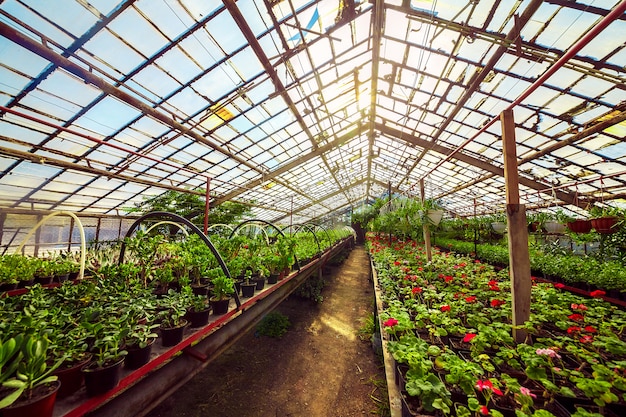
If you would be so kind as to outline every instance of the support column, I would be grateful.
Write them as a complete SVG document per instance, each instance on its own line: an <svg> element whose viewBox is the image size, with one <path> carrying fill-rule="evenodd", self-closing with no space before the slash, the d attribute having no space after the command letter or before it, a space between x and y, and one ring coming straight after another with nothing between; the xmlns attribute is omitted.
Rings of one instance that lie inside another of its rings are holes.
<svg viewBox="0 0 626 417"><path fill-rule="evenodd" d="M203 231L206 236L208 233L209 211L210 211L210 178L207 178L206 190L205 203L204 224L204 229Z"/></svg>
<svg viewBox="0 0 626 417"><path fill-rule="evenodd" d="M429 225L427 219L426 213L424 213L423 232L424 238L427 257L427 261L431 261L432 259L431 243ZM420 189L422 204L426 200L425 193L425 189L424 180L420 178Z"/></svg>
<svg viewBox="0 0 626 417"><path fill-rule="evenodd" d="M515 129L513 110L509 109L504 111L501 115L501 121L503 136L504 169L506 192L506 208L508 223L509 272L511 281L512 303L512 323L514 327L521 326L529 319L530 313L531 280L528 244L528 232L524 205L520 204L519 191L519 178L517 164ZM524 341L526 337L526 331L522 329L513 329L513 337L518 344Z"/></svg>

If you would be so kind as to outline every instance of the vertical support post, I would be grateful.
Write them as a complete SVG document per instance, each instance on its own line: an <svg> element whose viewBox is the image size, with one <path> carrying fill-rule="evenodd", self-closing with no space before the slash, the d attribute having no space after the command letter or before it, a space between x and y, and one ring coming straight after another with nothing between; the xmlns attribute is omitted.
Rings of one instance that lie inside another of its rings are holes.
<svg viewBox="0 0 626 417"><path fill-rule="evenodd" d="M477 248L477 225L476 221L477 209L477 205L476 198L473 199L474 208L473 206L474 224L473 228L474 230L474 257L478 259Z"/></svg>
<svg viewBox="0 0 626 417"><path fill-rule="evenodd" d="M389 181L388 186L388 209L390 212L391 208L391 202L392 190L391 181ZM389 247L393 246L392 245L392 236L391 227L389 230Z"/></svg>
<svg viewBox="0 0 626 417"><path fill-rule="evenodd" d="M509 109L504 111L501 115L501 121L503 136L504 169L506 193L506 208L508 223L508 242L511 286L512 296L512 311L513 337L519 344L526 339L526 330L514 327L522 326L529 319L530 311L531 282L529 252L528 247L528 232L524 205L520 204L519 191L519 179L516 150L515 129L513 110Z"/></svg>
<svg viewBox="0 0 626 417"><path fill-rule="evenodd" d="M432 259L431 243L430 236L430 232L428 223L426 213L424 213L424 218L425 220L423 224L423 232L424 238L427 257L427 261L431 261ZM420 181L420 189L421 199L423 203L426 199L425 194L425 189L424 180L423 177Z"/></svg>
<svg viewBox="0 0 626 417"><path fill-rule="evenodd" d="M291 196L290 216L290 233L291 233L293 222L293 196Z"/></svg>
<svg viewBox="0 0 626 417"><path fill-rule="evenodd" d="M41 228L37 228L35 235L35 239L33 255L34 257L38 257L41 238ZM42 219L42 215L38 215L37 218L37 223L39 223Z"/></svg>
<svg viewBox="0 0 626 417"><path fill-rule="evenodd" d="M70 218L70 222L68 238L68 242L67 251L70 252L71 252L72 246L72 238L74 226L74 218Z"/></svg>
<svg viewBox="0 0 626 417"><path fill-rule="evenodd" d="M209 209L210 211L210 178L207 177L206 193L205 198L205 203L204 224L204 229L203 231L206 236L208 232L208 231Z"/></svg>

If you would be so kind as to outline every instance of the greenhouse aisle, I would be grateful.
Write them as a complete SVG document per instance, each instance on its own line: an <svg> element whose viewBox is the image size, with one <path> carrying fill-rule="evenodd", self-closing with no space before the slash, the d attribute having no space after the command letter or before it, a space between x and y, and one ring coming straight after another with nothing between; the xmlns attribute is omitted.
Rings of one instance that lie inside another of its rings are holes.
<svg viewBox="0 0 626 417"><path fill-rule="evenodd" d="M332 268L322 293L324 300L320 305L293 295L284 301L276 310L290 318L291 326L281 340L249 333L213 362L202 372L150 413L148 417L190 416L251 417L287 417L291 416L340 417L371 415L382 415L378 398L382 404L388 402L385 388L379 386L384 379L384 371L369 342L360 339L358 333L365 319L372 311L374 294L369 280L369 259L364 248L358 245L340 266Z"/></svg>

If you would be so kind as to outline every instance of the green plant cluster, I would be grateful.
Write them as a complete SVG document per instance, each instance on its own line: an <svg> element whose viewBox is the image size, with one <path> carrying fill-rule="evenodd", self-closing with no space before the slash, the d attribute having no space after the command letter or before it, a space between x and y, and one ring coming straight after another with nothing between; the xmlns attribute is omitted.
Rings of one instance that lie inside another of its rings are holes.
<svg viewBox="0 0 626 417"><path fill-rule="evenodd" d="M266 336L274 338L281 338L288 330L291 325L288 317L281 313L276 311L274 311L267 314L261 321L257 327L256 333L261 336Z"/></svg>

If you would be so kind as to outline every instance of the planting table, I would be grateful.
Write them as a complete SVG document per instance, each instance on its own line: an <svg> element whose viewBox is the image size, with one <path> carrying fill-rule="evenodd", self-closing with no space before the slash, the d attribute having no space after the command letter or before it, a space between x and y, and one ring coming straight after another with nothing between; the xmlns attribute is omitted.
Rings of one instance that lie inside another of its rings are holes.
<svg viewBox="0 0 626 417"><path fill-rule="evenodd" d="M353 247L353 238L349 237L339 242L325 251L321 255L277 283L268 285L254 296L248 299L238 308L231 303L231 308L226 314L219 316L210 315L210 323L200 329L187 329L183 341L175 346L168 348L161 347L158 339L153 348L151 362L134 371L124 370L119 385L105 394L90 398L86 396L84 387L68 398L57 401L53 417L73 417L88 416L107 417L144 415L197 374L248 331L256 326L266 314L274 309L309 277L314 274L322 275L322 268L327 261L345 249Z"/></svg>

